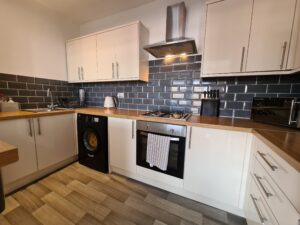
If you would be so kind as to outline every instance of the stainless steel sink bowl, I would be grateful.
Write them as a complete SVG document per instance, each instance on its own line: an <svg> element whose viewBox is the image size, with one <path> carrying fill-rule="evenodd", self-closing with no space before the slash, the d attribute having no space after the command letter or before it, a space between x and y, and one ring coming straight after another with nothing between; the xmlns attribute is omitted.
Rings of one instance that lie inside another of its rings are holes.
<svg viewBox="0 0 300 225"><path fill-rule="evenodd" d="M67 110L69 109L65 108L57 108L50 110L52 109L46 108L37 108L33 109L24 109L21 111L34 112L32 113L47 112L53 112Z"/></svg>

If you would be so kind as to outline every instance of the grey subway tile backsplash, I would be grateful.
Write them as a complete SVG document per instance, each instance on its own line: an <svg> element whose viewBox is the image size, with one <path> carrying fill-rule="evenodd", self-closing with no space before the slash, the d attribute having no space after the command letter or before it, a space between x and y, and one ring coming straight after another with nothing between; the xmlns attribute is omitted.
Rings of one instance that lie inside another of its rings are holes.
<svg viewBox="0 0 300 225"><path fill-rule="evenodd" d="M31 108L44 106L49 104L50 99L46 97L46 91L49 87L53 92L56 101L59 97L68 98L74 100L78 100L78 89L83 87L86 91L86 100L88 106L93 106L102 107L104 103L104 97L110 95L117 96L118 93L124 93L124 99L119 99L119 107L124 109L153 110L173 110L185 112L191 112L199 114L201 105L201 97L204 91L213 90L219 90L221 103L220 106L220 116L225 117L250 118L252 101L253 97L300 97L300 75L284 75L229 77L206 78L200 79L201 61L202 55L196 55L183 58L177 58L165 60L161 59L149 61L149 82L133 81L98 83L69 84L65 81L53 80L4 74L0 74L0 93L12 97L17 101L21 103L21 108Z"/></svg>

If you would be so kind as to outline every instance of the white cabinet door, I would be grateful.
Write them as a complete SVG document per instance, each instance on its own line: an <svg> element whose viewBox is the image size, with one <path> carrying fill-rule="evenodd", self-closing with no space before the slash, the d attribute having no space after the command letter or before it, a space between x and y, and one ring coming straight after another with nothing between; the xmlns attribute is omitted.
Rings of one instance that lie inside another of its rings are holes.
<svg viewBox="0 0 300 225"><path fill-rule="evenodd" d="M131 78L139 78L139 35L138 31L139 27L139 24L134 24L129 26L125 26L115 31L116 43L115 41L116 59L116 75L117 79L124 80Z"/></svg>
<svg viewBox="0 0 300 225"><path fill-rule="evenodd" d="M111 80L116 79L116 68L117 70L115 63L115 45L116 33L113 31L109 31L107 32L101 33L97 35L97 59L98 65L99 79L102 80Z"/></svg>
<svg viewBox="0 0 300 225"><path fill-rule="evenodd" d="M81 66L82 72L81 70L82 77L84 81L94 81L99 79L97 65L97 41L96 34L92 36L86 37L81 39Z"/></svg>
<svg viewBox="0 0 300 225"><path fill-rule="evenodd" d="M91 81L95 81L98 77L97 66L97 44L96 35L94 35L67 42L66 46L67 50L68 74L68 78L69 82Z"/></svg>
<svg viewBox="0 0 300 225"><path fill-rule="evenodd" d="M247 135L246 133L204 128L192 127L191 141L190 145L186 147L185 171L184 178L184 189L197 194L214 200L220 202L228 204L235 207L239 207L239 202L243 172L244 159L246 155L247 147Z"/></svg>
<svg viewBox="0 0 300 225"><path fill-rule="evenodd" d="M39 170L40 170L60 162L73 156L76 155L75 126L74 114L63 114L65 115L50 116L34 118L34 122L36 141L36 145L38 162L38 166Z"/></svg>
<svg viewBox="0 0 300 225"><path fill-rule="evenodd" d="M81 60L81 41L79 40L74 40L76 41L71 41L66 43L67 59L68 77L68 81L71 82L77 82L81 80L80 62Z"/></svg>
<svg viewBox="0 0 300 225"><path fill-rule="evenodd" d="M282 70L286 69L290 43L296 0L254 0L253 14L249 47L246 71L263 71Z"/></svg>
<svg viewBox="0 0 300 225"><path fill-rule="evenodd" d="M18 151L19 159L18 161L12 164L6 166L1 169L2 171L3 180L4 184L8 184L21 178L31 174L37 171L37 162L34 137L32 119L19 119L15 120L1 121L0 124L0 139L6 142L18 147Z"/></svg>
<svg viewBox="0 0 300 225"><path fill-rule="evenodd" d="M127 171L132 173L136 173L136 136L135 127L136 121L127 119L112 118L108 118L109 140L109 150L110 166Z"/></svg>
<svg viewBox="0 0 300 225"><path fill-rule="evenodd" d="M207 14L205 38L203 70L203 74L229 73L236 72L240 72L244 71L245 62L247 54L247 49L249 38L252 7L252 0L227 0L209 4L207 7Z"/></svg>

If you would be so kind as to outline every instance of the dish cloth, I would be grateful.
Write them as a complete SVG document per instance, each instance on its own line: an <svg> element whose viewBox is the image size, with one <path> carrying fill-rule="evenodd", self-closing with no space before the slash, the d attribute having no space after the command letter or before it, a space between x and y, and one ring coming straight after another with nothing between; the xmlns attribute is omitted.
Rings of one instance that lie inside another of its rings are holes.
<svg viewBox="0 0 300 225"><path fill-rule="evenodd" d="M166 136L162 136L149 133L148 136L147 146L147 150L146 161L150 164L150 168L151 167L155 166L163 171L166 171L167 169L169 153L170 144L171 138Z"/></svg>

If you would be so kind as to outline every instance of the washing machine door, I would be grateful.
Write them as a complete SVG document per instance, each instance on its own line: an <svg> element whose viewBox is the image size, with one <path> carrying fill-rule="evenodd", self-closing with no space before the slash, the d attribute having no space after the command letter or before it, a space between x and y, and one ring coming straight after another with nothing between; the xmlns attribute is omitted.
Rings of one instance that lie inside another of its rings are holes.
<svg viewBox="0 0 300 225"><path fill-rule="evenodd" d="M88 154L94 155L100 150L101 146L101 141L99 136L96 130L89 128L87 128L83 133L83 144L85 148L86 149Z"/></svg>

